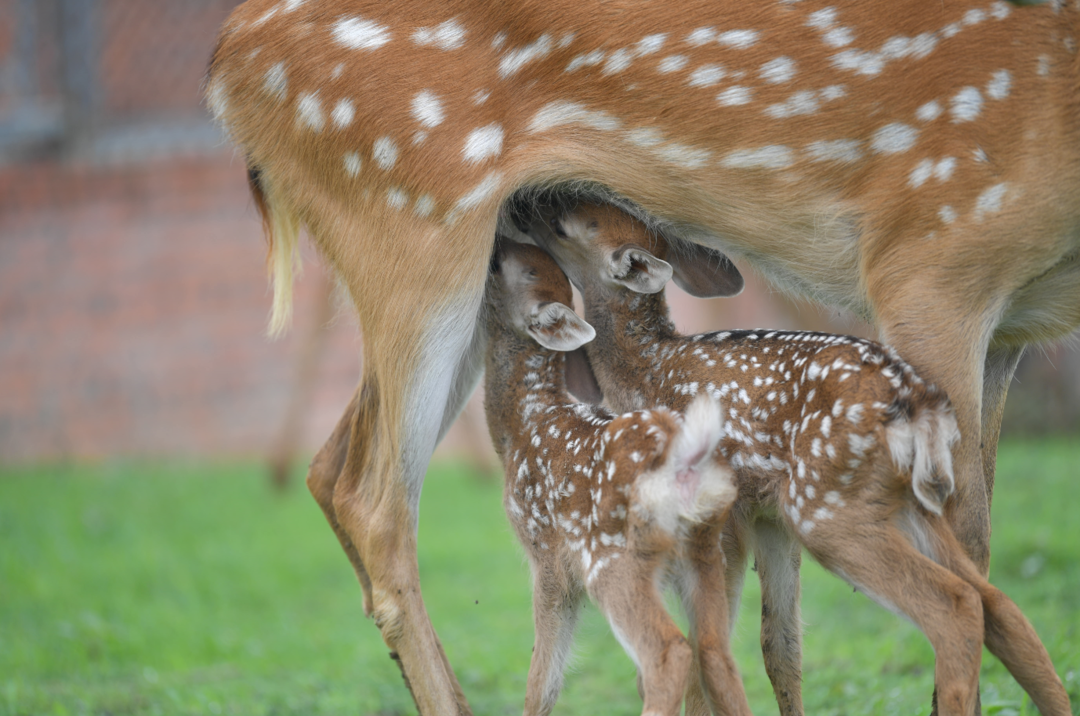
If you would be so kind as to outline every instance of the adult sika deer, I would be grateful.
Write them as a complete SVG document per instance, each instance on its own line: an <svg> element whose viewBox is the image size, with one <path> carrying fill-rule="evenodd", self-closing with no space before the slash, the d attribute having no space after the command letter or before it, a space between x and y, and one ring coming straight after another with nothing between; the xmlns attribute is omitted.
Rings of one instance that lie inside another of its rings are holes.
<svg viewBox="0 0 1080 716"><path fill-rule="evenodd" d="M678 336L669 320L663 289L673 273L666 242L629 215L612 206L584 205L535 226L534 235L580 288L596 338L585 349L606 400L618 411L658 405L680 410L701 394L721 400L727 414L720 450L736 470L740 496L724 541L730 597L721 609L734 614L748 541L755 549L763 593L762 649L782 714L799 714L798 544L804 546L819 563L889 609L909 618L931 640L936 656L935 680L938 713L967 716L975 710L982 644L1000 658L1045 716L1069 716L1069 699L1040 640L1017 606L984 578L957 541L943 514L955 489L950 447L959 438L949 399L885 346L866 340L822 333L757 330ZM679 271L679 282L702 294L709 290L707 270L695 276Z"/></svg>
<svg viewBox="0 0 1080 716"><path fill-rule="evenodd" d="M565 390L563 354L592 339L594 330L573 313L570 284L551 258L535 247L505 242L495 257L486 306L489 343L486 362L485 405L490 433L505 470L504 502L508 517L529 558L533 576L535 642L526 691L525 715L550 713L558 696L581 601L586 593L595 601L638 669L645 714L679 716L693 653L664 607L658 587L669 575L676 583L690 617L693 641L706 689L717 713L750 715L745 694L728 645L720 532L736 495L730 467L714 453L724 429L719 405L706 395L686 407L685 418L663 408L614 415L588 404L575 403Z"/></svg>
<svg viewBox="0 0 1080 716"><path fill-rule="evenodd" d="M518 190L567 184L608 197L688 246L705 245L748 262L785 289L854 311L874 323L905 359L950 394L962 438L955 450L956 489L946 516L981 572L988 564L989 508L1001 411L1008 382L1025 344L1058 338L1080 325L1080 72L1076 53L1080 12L1071 1L1019 8L998 0L824 2L820 0L625 2L442 0L249 0L234 12L222 29L207 80L207 103L242 151L269 231L275 288L274 329L286 325L297 230L302 224L354 300L364 336L363 376L355 399L309 475L309 485L347 552L363 586L365 607L398 657L424 715L469 710L423 608L415 554L416 511L428 457L479 378L483 339L479 311L500 209ZM732 292L740 286L736 269L725 263Z"/></svg>

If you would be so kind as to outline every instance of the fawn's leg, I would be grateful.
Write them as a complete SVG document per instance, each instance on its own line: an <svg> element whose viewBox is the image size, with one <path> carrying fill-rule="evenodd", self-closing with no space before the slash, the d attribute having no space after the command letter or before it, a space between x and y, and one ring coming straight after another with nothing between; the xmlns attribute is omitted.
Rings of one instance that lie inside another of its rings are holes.
<svg viewBox="0 0 1080 716"><path fill-rule="evenodd" d="M604 582L593 588L592 594L607 618L617 639L637 666L644 703L642 716L678 716L693 657L692 649L664 607L655 579L656 566L650 565L637 565L617 571L609 567Z"/></svg>
<svg viewBox="0 0 1080 716"><path fill-rule="evenodd" d="M983 621L982 605L978 592L964 580L917 551L893 525L875 518L867 507L861 521L853 525L849 519L839 528L840 517L826 525L818 524L806 538L805 544L820 563L888 609L906 616L927 635L935 651L935 686L938 712L944 716L971 716L977 707L978 679L982 649ZM848 513L861 507L849 506Z"/></svg>
<svg viewBox="0 0 1080 716"><path fill-rule="evenodd" d="M718 553L715 558L724 564L723 587L725 602L723 609L727 616L726 631L728 642L735 627L746 570L747 549L746 536L748 527L745 519L733 511L726 521L722 536L722 553ZM719 592L707 590L699 596L696 591L698 581L690 575L679 583L682 601L690 622L690 640L695 652L692 671L688 679L684 707L685 716L708 716L712 711L705 693L705 685L700 652L698 648L698 614L704 614L715 608Z"/></svg>
<svg viewBox="0 0 1080 716"><path fill-rule="evenodd" d="M683 589L683 597L689 619L695 654L696 675L701 680L712 713L736 716L749 716L750 711L739 672L730 648L730 623L725 586L724 556L714 543L693 552L688 578L684 580L691 589Z"/></svg>
<svg viewBox="0 0 1080 716"><path fill-rule="evenodd" d="M574 632L579 615L583 592L576 588L569 594L560 587L564 580L546 578L543 572L534 568L533 608L534 614L535 641L529 670L524 711L525 716L545 716L552 711L562 688L566 662L570 654Z"/></svg>
<svg viewBox="0 0 1080 716"><path fill-rule="evenodd" d="M755 559L762 592L761 644L764 663L782 716L801 716L803 709L801 697L801 651L800 584L801 547L782 523L758 519L753 528Z"/></svg>
<svg viewBox="0 0 1080 716"><path fill-rule="evenodd" d="M1069 698L1044 646L1032 626L1015 603L985 579L967 557L953 535L941 521L937 520L937 545L938 559L977 590L982 600L986 646L1006 667L1030 697L1043 716L1069 716L1071 709Z"/></svg>

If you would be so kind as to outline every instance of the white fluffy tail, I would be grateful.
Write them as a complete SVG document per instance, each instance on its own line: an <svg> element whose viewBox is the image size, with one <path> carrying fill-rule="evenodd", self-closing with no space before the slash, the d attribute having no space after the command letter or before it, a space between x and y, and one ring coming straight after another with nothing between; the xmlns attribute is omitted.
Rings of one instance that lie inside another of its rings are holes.
<svg viewBox="0 0 1080 716"><path fill-rule="evenodd" d="M271 337L280 337L291 323L294 275L301 269L300 255L298 249L299 219L275 193L263 174L257 168L249 167L249 184L256 207L261 217L269 247L268 258L268 268L273 286L273 305L268 332Z"/></svg>
<svg viewBox="0 0 1080 716"><path fill-rule="evenodd" d="M914 494L921 504L929 511L937 515L942 515L945 501L955 490L955 481L952 464L951 447L960 437L955 418L951 409L946 405L936 405L932 407L918 407L913 419L899 418L886 428L886 437L894 463L901 469L910 469Z"/></svg>
<svg viewBox="0 0 1080 716"><path fill-rule="evenodd" d="M638 482L638 493L640 502L658 521L663 528L673 532L679 521L699 522L732 504L737 496L734 475L724 459L716 453L718 443L724 435L724 420L720 405L715 399L703 394L694 400L687 409L672 440L664 463L650 474L641 476Z"/></svg>

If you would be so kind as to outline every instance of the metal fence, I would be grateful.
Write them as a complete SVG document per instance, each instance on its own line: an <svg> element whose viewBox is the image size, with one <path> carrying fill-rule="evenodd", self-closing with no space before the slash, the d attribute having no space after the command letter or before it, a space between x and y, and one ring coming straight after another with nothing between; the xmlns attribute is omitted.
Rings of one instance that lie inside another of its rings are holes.
<svg viewBox="0 0 1080 716"><path fill-rule="evenodd" d="M218 28L239 0L0 0L0 159L59 154L89 155L94 157L135 156L157 152L196 151L221 142L201 106L200 86Z"/></svg>

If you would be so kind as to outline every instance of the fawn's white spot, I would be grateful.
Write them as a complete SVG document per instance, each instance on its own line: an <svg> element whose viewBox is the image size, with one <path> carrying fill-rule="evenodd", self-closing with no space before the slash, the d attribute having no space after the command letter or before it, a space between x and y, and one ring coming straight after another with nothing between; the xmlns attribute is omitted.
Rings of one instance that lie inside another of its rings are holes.
<svg viewBox="0 0 1080 716"><path fill-rule="evenodd" d="M922 121L931 121L940 116L943 110L940 104L936 101L930 101L920 106L916 112L916 117Z"/></svg>
<svg viewBox="0 0 1080 716"><path fill-rule="evenodd" d="M765 113L778 118L809 114L813 114L817 111L819 104L816 92L804 90L794 93L783 103L770 105L765 109Z"/></svg>
<svg viewBox="0 0 1080 716"><path fill-rule="evenodd" d="M725 70L719 65L710 64L697 68L690 73L687 84L693 87L705 87L717 84L726 74Z"/></svg>
<svg viewBox="0 0 1080 716"><path fill-rule="evenodd" d="M353 120L355 113L354 103L349 99L343 97L337 103L331 113L331 119L334 125L338 129L342 129L348 126Z"/></svg>
<svg viewBox="0 0 1080 716"><path fill-rule="evenodd" d="M929 159L924 159L914 168L909 176L909 185L914 188L920 187L929 179L933 172L934 166L933 160Z"/></svg>
<svg viewBox="0 0 1080 716"><path fill-rule="evenodd" d="M497 124L492 124L472 130L466 139L462 154L465 161L471 163L477 163L489 158L497 156L501 153L504 132L501 126Z"/></svg>
<svg viewBox="0 0 1080 716"><path fill-rule="evenodd" d="M408 194L404 191L398 188L392 188L387 191L387 205L396 210L401 210L408 204L409 200Z"/></svg>
<svg viewBox="0 0 1080 716"><path fill-rule="evenodd" d="M987 215L999 212L1002 208L1003 204L1003 200L1008 188L1008 183L1001 183L991 186L980 194L976 201L974 216L977 221L981 221Z"/></svg>
<svg viewBox="0 0 1080 716"><path fill-rule="evenodd" d="M297 121L300 126L305 126L316 132L321 131L324 123L324 118L319 100L317 94L311 93L303 93L298 97L297 108Z"/></svg>
<svg viewBox="0 0 1080 716"><path fill-rule="evenodd" d="M757 41L759 34L757 30L734 30L721 33L717 36L716 40L719 44L736 49L744 49L753 46Z"/></svg>
<svg viewBox="0 0 1080 716"><path fill-rule="evenodd" d="M443 50L451 50L460 48L464 43L464 39L467 33L466 28L452 18L434 27L425 27L419 28L413 33L412 38L415 43L422 46L431 45Z"/></svg>
<svg viewBox="0 0 1080 716"><path fill-rule="evenodd" d="M807 145L805 149L813 161L829 161L852 162L859 160L862 156L861 141L850 139L842 139L838 140L825 140L813 142Z"/></svg>
<svg viewBox="0 0 1080 716"><path fill-rule="evenodd" d="M789 147L782 145L771 145L754 149L739 150L731 153L724 158L722 163L726 166L733 168L750 168L781 169L790 166L793 162L793 152Z"/></svg>
<svg viewBox="0 0 1080 716"><path fill-rule="evenodd" d="M789 57L781 56L767 62L762 65L759 71L760 76L768 83L777 84L784 83L790 81L796 73L796 63Z"/></svg>
<svg viewBox="0 0 1080 716"><path fill-rule="evenodd" d="M596 65L603 61L606 54L604 50L595 50L588 53L579 55L574 57L563 71L568 73L573 72L583 67L588 67Z"/></svg>
<svg viewBox="0 0 1080 716"><path fill-rule="evenodd" d="M506 78L515 74L531 62L544 58L549 54L552 44L551 37L545 33L532 43L523 47L508 51L499 64L499 73L502 78Z"/></svg>
<svg viewBox="0 0 1080 716"><path fill-rule="evenodd" d="M946 157L941 159L934 168L934 175L938 180L943 182L950 179L955 169L956 163L956 159L953 157Z"/></svg>
<svg viewBox="0 0 1080 716"><path fill-rule="evenodd" d="M697 169L703 167L712 155L708 150L692 147L676 143L672 143L655 149L655 153L668 162L690 169Z"/></svg>
<svg viewBox="0 0 1080 716"><path fill-rule="evenodd" d="M435 201L430 195L424 194L417 198L414 207L414 212L417 216L426 217L432 213L435 207Z"/></svg>
<svg viewBox="0 0 1080 716"><path fill-rule="evenodd" d="M749 87L741 86L732 86L717 95L717 101L724 106L734 106L745 105L751 101L752 93Z"/></svg>
<svg viewBox="0 0 1080 716"><path fill-rule="evenodd" d="M885 60L881 54L873 52L868 52L856 49L847 49L832 56L831 61L833 65L840 69L846 69L863 75L874 76L880 73L884 69Z"/></svg>
<svg viewBox="0 0 1080 716"><path fill-rule="evenodd" d="M884 126L875 132L871 141L871 147L876 153L891 154L904 152L911 148L916 143L919 131L913 127L902 123L891 123Z"/></svg>
<svg viewBox="0 0 1080 716"><path fill-rule="evenodd" d="M361 50L371 50L379 48L389 42L391 38L388 28L369 20L365 20L359 17L338 20L331 28L331 33L336 41L347 48Z"/></svg>
<svg viewBox="0 0 1080 716"><path fill-rule="evenodd" d="M950 110L954 123L971 121L978 117L981 112L983 103L982 95L976 87L968 86L963 88L952 98Z"/></svg>
<svg viewBox="0 0 1080 716"><path fill-rule="evenodd" d="M662 73L670 73L680 70L686 66L688 62L688 58L683 55L672 55L662 59L658 66L658 70Z"/></svg>
<svg viewBox="0 0 1080 716"><path fill-rule="evenodd" d="M563 101L550 102L541 108L531 120L528 128L530 132L537 132L546 131L558 126L575 124L594 129L608 131L618 129L620 125L619 121L605 112L589 110L581 104Z"/></svg>
<svg viewBox="0 0 1080 716"><path fill-rule="evenodd" d="M642 56L653 54L659 51L665 43L667 35L663 33L659 33L646 36L635 45L635 55Z"/></svg>
<svg viewBox="0 0 1080 716"><path fill-rule="evenodd" d="M939 209L938 214L943 223L950 224L956 220L957 216L957 212L949 205L944 205Z"/></svg>
<svg viewBox="0 0 1080 716"><path fill-rule="evenodd" d="M702 27L694 30L688 34L685 41L692 46L700 46L705 44L714 40L716 36L716 30L712 27Z"/></svg>
<svg viewBox="0 0 1080 716"><path fill-rule="evenodd" d="M986 13L980 9L971 9L965 13L962 19L962 23L965 25L974 25L980 23L986 19Z"/></svg>
<svg viewBox="0 0 1080 716"><path fill-rule="evenodd" d="M602 70L602 74L607 75L616 74L626 69L631 63L633 59L633 54L628 49L619 49L609 55Z"/></svg>
<svg viewBox="0 0 1080 716"><path fill-rule="evenodd" d="M992 78L987 85L986 89L986 93L991 99L998 100L1005 99L1009 95L1011 87L1011 75L1009 71L1002 69L993 73Z"/></svg>
<svg viewBox="0 0 1080 716"><path fill-rule="evenodd" d="M395 164L398 154L398 149L393 140L388 137L382 137L375 140L373 147L373 157L375 161L382 169L387 170L391 169Z"/></svg>
<svg viewBox="0 0 1080 716"><path fill-rule="evenodd" d="M836 27L825 32L822 38L824 43L832 47L843 47L850 44L854 39L854 32L849 27Z"/></svg>
<svg viewBox="0 0 1080 716"><path fill-rule="evenodd" d="M430 128L436 127L444 121L445 114L441 100L430 90L423 90L414 96L411 105L413 117L423 126Z"/></svg>
<svg viewBox="0 0 1080 716"><path fill-rule="evenodd" d="M284 62L278 62L269 69L264 77L263 87L269 93L275 96L278 100L282 100L286 97L287 91L287 78Z"/></svg>
<svg viewBox="0 0 1080 716"><path fill-rule="evenodd" d="M835 25L838 12L835 7L829 7L809 13L806 25L820 30L825 30Z"/></svg>
<svg viewBox="0 0 1080 716"><path fill-rule="evenodd" d="M358 175L361 169L361 160L359 154L355 152L348 152L343 157L344 168L347 176L354 177Z"/></svg>

